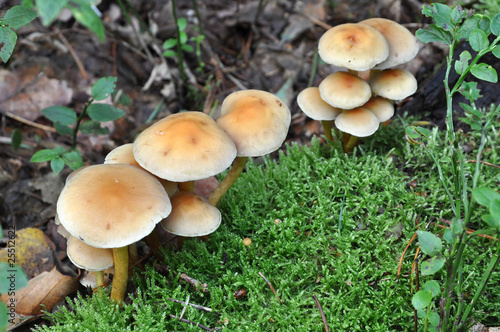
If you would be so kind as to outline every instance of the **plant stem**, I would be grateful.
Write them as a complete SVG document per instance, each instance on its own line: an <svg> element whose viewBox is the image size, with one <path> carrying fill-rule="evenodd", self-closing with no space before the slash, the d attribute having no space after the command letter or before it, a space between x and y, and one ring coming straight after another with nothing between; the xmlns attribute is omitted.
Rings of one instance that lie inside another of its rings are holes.
<svg viewBox="0 0 500 332"><path fill-rule="evenodd" d="M75 127L73 130L73 140L72 149L76 148L77 142L77 133L78 133L81 122L84 116L86 115L88 107L91 105L94 100L93 98L89 98L91 99L86 103L84 108L81 114L78 116Z"/></svg>
<svg viewBox="0 0 500 332"><path fill-rule="evenodd" d="M179 27L178 20L176 12L176 4L175 0L172 0L172 11L176 28L176 32L177 36L176 35L177 42L176 47L178 63L180 73L182 80L186 80L188 78L187 77L184 70L184 60L182 52L182 46L180 38L180 32L181 32Z"/></svg>
<svg viewBox="0 0 500 332"><path fill-rule="evenodd" d="M243 170L249 157L237 157L234 162L229 172L226 176L219 184L214 191L210 196L208 200L213 206L217 206L222 198L236 181Z"/></svg>
<svg viewBox="0 0 500 332"><path fill-rule="evenodd" d="M128 278L128 246L118 248L113 248L113 252L115 269L115 273L113 278L111 295L111 299L116 302L122 303L125 295Z"/></svg>

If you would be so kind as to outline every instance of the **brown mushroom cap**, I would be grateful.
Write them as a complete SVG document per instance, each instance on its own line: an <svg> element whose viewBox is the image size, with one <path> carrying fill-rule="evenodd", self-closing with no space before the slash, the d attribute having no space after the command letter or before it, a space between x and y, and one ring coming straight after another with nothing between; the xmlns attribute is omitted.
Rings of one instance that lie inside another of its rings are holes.
<svg viewBox="0 0 500 332"><path fill-rule="evenodd" d="M354 109L344 111L335 119L335 123L338 129L346 133L353 135L357 137L364 137L372 135L378 128L380 122L376 115L367 109L365 108L359 107Z"/></svg>
<svg viewBox="0 0 500 332"><path fill-rule="evenodd" d="M113 253L112 249L96 248L85 243L72 236L70 236L67 243L67 254L72 263L78 267L90 271L102 271L114 266L113 257Z"/></svg>
<svg viewBox="0 0 500 332"><path fill-rule="evenodd" d="M221 106L221 116L216 121L219 126L224 129L233 140L237 149L237 155L249 157L254 156L262 156L278 149L283 143L287 135L291 120L291 114L289 109L285 103L278 97L266 91L256 90L251 90L253 89L234 92L227 96L224 100Z"/></svg>
<svg viewBox="0 0 500 332"><path fill-rule="evenodd" d="M206 178L220 173L230 166L236 155L236 147L231 139L215 122L212 118L202 112L183 112L168 116L154 124L145 130L136 138L133 148L134 157L143 168L161 178L177 182L186 182Z"/></svg>
<svg viewBox="0 0 500 332"><path fill-rule="evenodd" d="M384 122L390 119L394 114L394 108L393 103L384 98L378 97L373 97L366 103L361 107L369 109L373 113L379 118L380 122Z"/></svg>
<svg viewBox="0 0 500 332"><path fill-rule="evenodd" d="M414 76L409 71L402 69L390 69L388 70L380 71L371 77L369 84L374 94L393 100L401 100L413 94L417 89L417 82Z"/></svg>
<svg viewBox="0 0 500 332"><path fill-rule="evenodd" d="M370 99L372 92L368 83L362 79L352 74L345 72L336 72L327 76L319 85L319 92L323 100L334 107L345 109L350 109L358 107L364 104Z"/></svg>
<svg viewBox="0 0 500 332"><path fill-rule="evenodd" d="M316 120L333 120L340 114L342 110L334 107L327 103L322 99L320 95L319 88L315 87L310 87L303 90L298 94L297 99L297 103L301 110L309 117Z"/></svg>
<svg viewBox="0 0 500 332"><path fill-rule="evenodd" d="M407 62L414 58L418 52L419 48L417 39L407 28L396 22L385 18L369 18L371 19L364 20L358 23L369 25L371 26L383 34L389 45L389 54L386 60L376 65L373 69L378 69L380 70L390 68Z"/></svg>
<svg viewBox="0 0 500 332"><path fill-rule="evenodd" d="M167 232L181 236L188 237L194 237L206 235L215 231L219 226L221 222L221 213L216 207L212 205L204 198L191 192L177 192L171 199L172 205L172 213L160 223Z"/></svg>
<svg viewBox="0 0 500 332"><path fill-rule="evenodd" d="M167 193L155 177L140 168L131 165L121 164L92 165L77 173L64 187L57 202L57 214L61 223L71 235L96 248L117 248L126 246L141 239L151 233L157 223L167 216L171 210L171 205Z"/></svg>
<svg viewBox="0 0 500 332"><path fill-rule="evenodd" d="M387 42L383 35L376 29L367 25L356 23L346 23L334 27L325 32L319 40L318 49L318 53L324 62L356 71L364 71L372 68L386 59L389 54L389 47Z"/></svg>

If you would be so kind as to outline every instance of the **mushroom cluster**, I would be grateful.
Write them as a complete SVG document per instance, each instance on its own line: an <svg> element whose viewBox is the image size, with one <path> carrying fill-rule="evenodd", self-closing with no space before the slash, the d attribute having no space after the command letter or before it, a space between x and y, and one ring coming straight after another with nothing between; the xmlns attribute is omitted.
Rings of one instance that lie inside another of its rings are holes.
<svg viewBox="0 0 500 332"><path fill-rule="evenodd" d="M232 93L222 102L221 115L216 121L204 113L191 111L172 114L158 121L138 135L134 143L125 144L116 148L106 156L104 164L84 167L69 175L57 203L57 220L68 234L68 257L80 268L90 271L102 271L114 265L115 272L112 285L111 298L118 302L123 301L128 277L129 253L136 256L135 243L144 237L154 252L159 246L158 237L155 231L156 224L160 224L166 231L179 236L178 245L184 237L196 237L210 234L219 227L222 217L216 206L244 168L248 157L264 155L278 149L285 140L291 120L290 111L282 100L270 93L259 90L246 90ZM194 181L206 179L221 173L231 167L229 173L218 185L210 197L206 198L194 193ZM98 286L104 285L102 272L97 272ZM85 253L90 253L92 263L87 262ZM100 256L104 262L96 262Z"/></svg>
<svg viewBox="0 0 500 332"><path fill-rule="evenodd" d="M405 99L417 90L416 78L406 70L395 67L414 59L418 51L417 39L407 28L391 20L382 18L372 18L356 23L349 23L338 25L326 31L319 40L318 53L322 60L327 63L347 69L330 74L316 87L308 87L297 95L297 104L305 114L311 118L322 122L326 138L331 141L333 137L331 132L333 127L342 133L342 144L345 152L352 152L358 138L372 135L378 128L380 123L389 120L394 114L393 100Z"/></svg>

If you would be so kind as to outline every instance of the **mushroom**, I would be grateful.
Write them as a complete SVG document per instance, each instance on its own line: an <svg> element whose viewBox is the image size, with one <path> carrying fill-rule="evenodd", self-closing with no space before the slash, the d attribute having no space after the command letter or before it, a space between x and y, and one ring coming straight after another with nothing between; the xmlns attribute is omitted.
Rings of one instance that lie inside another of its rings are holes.
<svg viewBox="0 0 500 332"><path fill-rule="evenodd" d="M366 108L359 107L357 108L343 111L335 120L337 128L343 132L348 134L350 134L342 137L343 141L344 151L348 153L352 151L357 141L357 137L364 137L372 135L378 128L380 122L376 115Z"/></svg>
<svg viewBox="0 0 500 332"><path fill-rule="evenodd" d="M220 173L230 166L236 155L236 147L231 139L215 122L212 118L202 112L183 112L171 115L157 122L142 132L136 139L133 146L133 153L136 160L142 167L160 178L177 182L188 182L179 184L180 190L187 190L192 191L193 181L206 178Z"/></svg>
<svg viewBox="0 0 500 332"><path fill-rule="evenodd" d="M366 108L376 115L380 122L384 122L389 120L394 114L394 107L392 103L386 99L381 97L373 97L361 107Z"/></svg>
<svg viewBox="0 0 500 332"><path fill-rule="evenodd" d="M93 247L100 248L112 248L113 252L115 268L115 274L112 287L111 298L119 302L123 301L128 277L128 245L136 242L149 234L162 219L168 216L171 211L171 204L167 194L157 179L147 172L135 166L124 164L107 164L90 166L75 174L62 190L57 202L57 214L61 223L71 235Z"/></svg>
<svg viewBox="0 0 500 332"><path fill-rule="evenodd" d="M401 100L413 94L417 89L417 82L414 76L408 71L404 69L391 69L378 72L371 77L369 83L374 94L392 100Z"/></svg>
<svg viewBox="0 0 500 332"><path fill-rule="evenodd" d="M231 138L237 147L237 156L228 174L209 197L209 202L216 206L223 196L237 179L242 171L249 157L262 156L278 149L283 143L287 135L291 120L291 114L289 108L280 98L266 91L250 89L231 93L224 100L221 106L221 116L215 121Z"/></svg>
<svg viewBox="0 0 500 332"><path fill-rule="evenodd" d="M322 123L326 138L330 141L333 141L333 137L331 131L331 121L335 119L341 112L342 110L338 108L332 106L324 101L321 97L319 92L319 88L315 87L310 87L303 90L298 94L297 99L297 103L300 109L309 117L315 120L319 120Z"/></svg>
<svg viewBox="0 0 500 332"><path fill-rule="evenodd" d="M352 109L361 106L369 100L372 94L369 84L358 76L345 72L338 71L329 75L319 84L319 92L322 99L331 106L342 109Z"/></svg>
<svg viewBox="0 0 500 332"><path fill-rule="evenodd" d="M357 23L348 23L338 25L328 30L321 36L318 46L318 53L323 61L327 63L346 68L353 71L363 71L371 69L376 65L387 59L389 52L389 47L388 43L382 34L374 28L368 25Z"/></svg>

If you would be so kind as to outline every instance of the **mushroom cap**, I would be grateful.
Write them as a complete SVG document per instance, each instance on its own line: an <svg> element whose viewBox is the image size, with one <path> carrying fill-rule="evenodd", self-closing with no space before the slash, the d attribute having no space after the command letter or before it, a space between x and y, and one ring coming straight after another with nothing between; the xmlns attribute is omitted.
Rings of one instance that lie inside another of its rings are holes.
<svg viewBox="0 0 500 332"><path fill-rule="evenodd" d="M338 129L346 133L353 135L357 137L364 137L372 135L378 128L380 122L376 115L367 109L365 108L359 107L354 109L344 111L335 119L335 123Z"/></svg>
<svg viewBox="0 0 500 332"><path fill-rule="evenodd" d="M360 106L367 102L370 99L372 92L368 83L362 79L352 74L345 72L336 72L327 76L319 85L319 93L324 101L334 107L345 109L352 109Z"/></svg>
<svg viewBox="0 0 500 332"><path fill-rule="evenodd" d="M104 160L104 164L118 164L116 163L129 164L138 167L146 171L144 168L142 168L136 160L133 154L133 143L128 143L117 147L108 153ZM157 178L162 185L166 191L169 197L176 193L178 190L178 183L166 180L159 177L151 173L149 173Z"/></svg>
<svg viewBox="0 0 500 332"><path fill-rule="evenodd" d="M136 139L133 146L133 154L138 163L146 170L161 178L171 181L180 182L191 181L206 178L220 173L230 166L236 156L236 147L231 139L215 122L211 117L201 112L184 112L171 115L157 122L142 132Z"/></svg>
<svg viewBox="0 0 500 332"><path fill-rule="evenodd" d="M384 122L390 119L394 114L394 108L393 103L384 98L380 97L373 97L361 107L368 109L377 116L380 122Z"/></svg>
<svg viewBox="0 0 500 332"><path fill-rule="evenodd" d="M114 265L112 249L107 248L95 248L72 236L70 236L67 243L67 254L72 263L78 267L90 271L102 271L108 269Z"/></svg>
<svg viewBox="0 0 500 332"><path fill-rule="evenodd" d="M221 222L221 213L216 207L212 205L204 198L191 192L181 191L172 196L171 200L172 204L172 213L160 223L167 232L181 236L188 237L196 237L206 235L215 231L219 226Z"/></svg>
<svg viewBox="0 0 500 332"><path fill-rule="evenodd" d="M414 76L409 71L402 69L390 69L388 70L381 71L372 76L369 83L374 94L393 100L401 100L413 94L417 89L417 82Z"/></svg>
<svg viewBox="0 0 500 332"><path fill-rule="evenodd" d="M389 54L386 60L376 65L373 69L385 69L399 65L407 62L414 58L419 51L418 40L406 27L394 21L383 18L371 18L359 22L359 23L371 26L383 34L389 45Z"/></svg>
<svg viewBox="0 0 500 332"><path fill-rule="evenodd" d="M57 214L61 223L71 235L96 248L113 248L124 247L141 239L152 232L156 224L171 213L171 204L167 194L157 179L147 172L135 166L124 164L91 165L77 173L64 187L57 202Z"/></svg>
<svg viewBox="0 0 500 332"><path fill-rule="evenodd" d="M221 106L221 116L216 121L219 126L224 129L233 140L237 149L237 155L250 157L255 156L262 156L278 149L283 143L287 135L291 120L291 114L289 109L285 103L278 97L266 91L256 90L251 89L241 91L233 92L225 98Z"/></svg>
<svg viewBox="0 0 500 332"><path fill-rule="evenodd" d="M298 94L297 99L297 104L306 115L311 118L315 120L333 120L341 113L341 109L334 107L327 103L322 99L320 95L319 88L315 87L310 87L303 90Z"/></svg>
<svg viewBox="0 0 500 332"><path fill-rule="evenodd" d="M338 25L328 30L321 36L318 46L318 53L324 62L356 71L364 71L372 68L386 59L389 54L389 47L388 43L382 34L374 28L368 25L357 23L348 23Z"/></svg>

